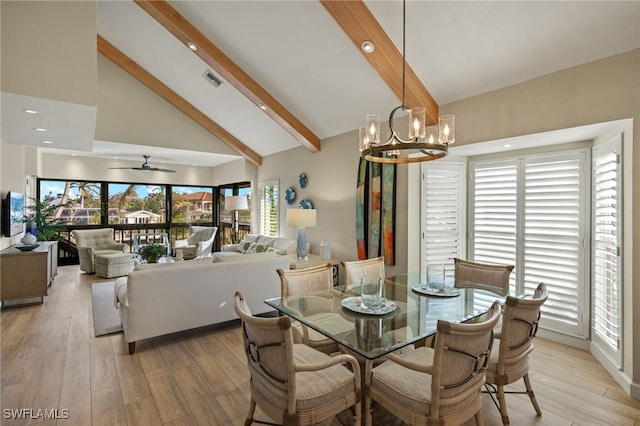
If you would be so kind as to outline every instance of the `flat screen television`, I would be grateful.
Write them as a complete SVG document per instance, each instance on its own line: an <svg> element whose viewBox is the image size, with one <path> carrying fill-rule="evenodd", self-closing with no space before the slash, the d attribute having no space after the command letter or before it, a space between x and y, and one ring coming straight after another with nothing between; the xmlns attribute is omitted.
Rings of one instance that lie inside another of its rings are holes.
<svg viewBox="0 0 640 426"><path fill-rule="evenodd" d="M25 199L24 194L13 191L9 191L2 205L2 216L3 234L7 237L13 236L22 233L24 229L23 220L24 222L24 207Z"/></svg>

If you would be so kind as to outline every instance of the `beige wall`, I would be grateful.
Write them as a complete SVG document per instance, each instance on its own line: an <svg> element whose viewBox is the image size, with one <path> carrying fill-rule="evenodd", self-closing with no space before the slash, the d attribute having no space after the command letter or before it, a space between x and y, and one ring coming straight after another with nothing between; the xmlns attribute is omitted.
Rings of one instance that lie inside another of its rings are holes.
<svg viewBox="0 0 640 426"><path fill-rule="evenodd" d="M97 64L96 59L96 2L86 1L53 2L49 1L2 1L0 5L2 12L1 24L3 37L2 42L2 90L13 93L92 106L96 105Z"/></svg>

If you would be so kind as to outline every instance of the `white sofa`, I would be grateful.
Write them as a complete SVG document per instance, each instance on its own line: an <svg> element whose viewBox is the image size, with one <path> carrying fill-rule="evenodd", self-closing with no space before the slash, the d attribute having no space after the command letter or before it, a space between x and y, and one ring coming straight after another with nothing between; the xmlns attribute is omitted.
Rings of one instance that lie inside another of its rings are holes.
<svg viewBox="0 0 640 426"><path fill-rule="evenodd" d="M208 325L221 323L238 318L233 307L233 298L236 291L240 291L246 298L252 312L259 314L273 310L263 302L266 298L280 297L280 281L276 270L279 268L288 269L290 264L290 256L278 256L274 253L265 253L243 259L218 259L214 262L211 258L205 258L167 264L155 264L139 265L125 277L119 278L114 285L115 297L130 354L135 353L135 341Z"/></svg>
<svg viewBox="0 0 640 426"><path fill-rule="evenodd" d="M269 252L274 252L279 255L296 255L297 240L281 237L276 237L254 234L247 234L240 243L223 245L221 247L221 252L217 252L213 253L213 257L232 256L246 254ZM308 242L307 246L308 250L310 246Z"/></svg>

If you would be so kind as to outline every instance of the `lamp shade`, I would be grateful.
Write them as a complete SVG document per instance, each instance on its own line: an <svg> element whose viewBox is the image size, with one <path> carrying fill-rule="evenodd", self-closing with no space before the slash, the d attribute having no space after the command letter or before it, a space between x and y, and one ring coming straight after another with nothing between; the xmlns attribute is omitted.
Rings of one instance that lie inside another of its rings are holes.
<svg viewBox="0 0 640 426"><path fill-rule="evenodd" d="M246 196L226 196L225 199L225 210L248 210L248 201Z"/></svg>
<svg viewBox="0 0 640 426"><path fill-rule="evenodd" d="M315 227L317 222L317 209L287 209L287 222L288 226L295 227Z"/></svg>

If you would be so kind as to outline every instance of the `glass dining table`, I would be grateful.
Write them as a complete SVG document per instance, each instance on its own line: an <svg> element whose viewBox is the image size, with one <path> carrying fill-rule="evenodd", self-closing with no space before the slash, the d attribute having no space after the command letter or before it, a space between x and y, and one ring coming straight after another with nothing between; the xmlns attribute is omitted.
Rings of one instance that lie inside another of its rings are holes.
<svg viewBox="0 0 640 426"><path fill-rule="evenodd" d="M382 292L383 302L377 309L370 309L361 304L359 285L347 287L343 286L334 287L331 293L300 295L283 298L275 298L264 300L268 305L326 336L370 361L434 335L438 320L446 320L452 322L464 322L472 320L487 312L494 300L504 301L506 296L484 289L474 287L473 283L465 282L461 289L455 286L452 278L446 279L444 288L436 289L427 285L427 278L425 273L407 273L385 278Z"/></svg>

